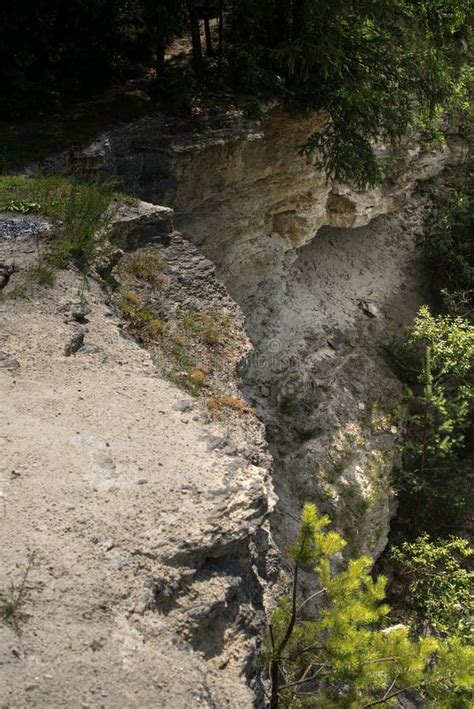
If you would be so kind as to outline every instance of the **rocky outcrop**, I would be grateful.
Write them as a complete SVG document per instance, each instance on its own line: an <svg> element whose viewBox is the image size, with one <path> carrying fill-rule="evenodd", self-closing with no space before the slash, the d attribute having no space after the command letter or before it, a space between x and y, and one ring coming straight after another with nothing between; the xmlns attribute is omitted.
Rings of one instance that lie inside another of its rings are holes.
<svg viewBox="0 0 474 709"><path fill-rule="evenodd" d="M222 115L179 120L161 115L152 116L102 135L68 164L75 170L87 170L117 177L126 189L148 201L174 207L176 227L216 265L220 276L235 297L240 300L256 289L262 281L279 273L283 276L288 263L296 257L298 249L311 241L322 226L353 228L365 225L377 216L391 212L401 206L417 181L437 173L450 157L453 148L424 148L414 140L405 144L396 158L391 155L392 177L386 185L359 193L348 185L330 184L297 150L309 135L321 128L325 117L318 114L305 118L292 118L275 108L270 111L267 119L260 123L246 119L237 111ZM388 155L388 149L380 144L379 153Z"/></svg>
<svg viewBox="0 0 474 709"><path fill-rule="evenodd" d="M49 621L47 604L39 617L42 647L70 616L84 662L69 699L91 700L90 692L110 692L110 705L159 703L163 706L248 706L263 699L252 669L258 639L264 634L265 600L278 568L266 519L274 503L263 429L250 407L264 423L273 462L272 481L279 498L271 529L284 556L294 536L302 503L310 500L329 513L349 541L348 552L378 555L384 547L394 506L391 478L399 430L394 408L402 387L385 362L383 351L426 299L426 278L414 244L422 220L423 200L414 194L415 182L437 172L450 156L450 148L429 151L408 143L389 184L360 194L346 185L331 185L299 155L296 147L321 125L322 117L290 118L274 108L264 123L251 122L238 113L181 120L158 114L104 134L81 152L63 157L64 168L115 177L123 189L147 201L120 208L97 272L117 287L113 299L105 299L94 280L88 283L86 326L62 310L81 287L77 274L64 273L54 291L40 296L33 314L20 300L2 307L11 335L2 350L20 369L3 369L12 393L3 406L21 398L19 425L29 429L28 410L46 412L40 468L54 474L33 477L33 449L16 433L26 451L25 477L4 478L13 513L9 521L19 541L9 560L11 570L33 532L40 542L49 564L37 575L38 588L56 588L56 578L80 572L88 578L80 592L67 586L62 617ZM38 651L35 637L27 636L28 656L16 667L15 687L34 684L40 701L57 701L61 690L55 675L38 686L31 658ZM115 688L124 672L133 695L86 682L94 662ZM68 464L72 503L65 500L58 460ZM93 597L97 613L90 628L80 623ZM85 334L80 347L65 358L64 346L79 334ZM162 380L165 375L199 396L194 399ZM110 403L100 417L87 402L98 399ZM23 510L32 516L23 533L16 527ZM26 242L26 251L15 262L34 257L34 248ZM66 537L56 519L72 518ZM167 662L186 670L171 678ZM5 291L15 287L21 274L12 274ZM192 332L197 334L191 358L188 345ZM311 587L315 580L306 574L301 581ZM32 496L41 501L32 513ZM100 604L93 594L100 584ZM80 397L74 388L80 375ZM149 270L159 262L159 274Z"/></svg>
<svg viewBox="0 0 474 709"><path fill-rule="evenodd" d="M102 136L76 159L81 167L116 175L139 196L174 207L178 228L217 266L217 273L247 315L246 329L256 350L244 374L247 397L266 424L274 460L274 480L280 500L275 528L282 548L286 548L293 537L301 504L310 498L331 514L350 541L350 552L365 552L376 558L385 545L394 502L390 479L396 454L397 422L390 414L401 388L379 352L410 320L424 296L423 274L413 245L420 217L406 213L399 219L382 216L402 210L418 181L438 172L450 157L453 148L425 148L408 140L392 163L392 175L385 185L362 193L346 185L330 184L298 153L297 146L322 125L323 115L292 119L275 107L263 123L252 122L235 113L180 122L155 115Z"/></svg>
<svg viewBox="0 0 474 709"><path fill-rule="evenodd" d="M314 240L301 249L282 280L280 276L268 280L246 303L247 329L254 342L254 353L245 374L247 396L267 425L267 434L274 461L274 481L280 501L274 518L278 543L284 548L295 535L299 511L303 502L311 500L331 516L347 539L349 554L366 553L375 558L385 547L395 500L392 485L392 468L397 459L396 445L400 435L399 423L395 408L402 394L402 386L387 363L387 352L428 296L428 286L420 256L415 247L415 238L420 229L422 206L414 204L396 214L379 217L368 226L355 229L323 228Z"/></svg>

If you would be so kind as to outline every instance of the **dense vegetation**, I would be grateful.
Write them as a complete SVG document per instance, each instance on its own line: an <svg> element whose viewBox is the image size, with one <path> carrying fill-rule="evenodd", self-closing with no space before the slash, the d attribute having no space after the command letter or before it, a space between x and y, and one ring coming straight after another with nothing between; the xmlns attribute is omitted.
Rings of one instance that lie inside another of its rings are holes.
<svg viewBox="0 0 474 709"><path fill-rule="evenodd" d="M428 189L431 200L431 207L426 216L425 228L419 240L419 244L427 258L428 264L433 275L433 294L435 298L440 294L448 299L451 310L459 310L461 314L473 314L471 309L474 291L474 159L469 152L463 161L448 170L442 181L438 181ZM474 137L474 114L472 107L468 107L465 116L467 145L472 147L472 141Z"/></svg>
<svg viewBox="0 0 474 709"><path fill-rule="evenodd" d="M469 0L330 0L236 0L223 4L221 0L72 0L63 4L44 0L35 4L7 0L0 10L0 41L3 76L1 84L3 114L21 115L39 106L53 108L131 77L143 77L153 66L156 77L155 93L181 104L206 87L242 92L255 97L276 96L293 110L326 109L329 118L324 132L313 136L301 150L316 156L316 162L332 178L353 180L360 186L382 179L384 166L374 151L375 140L396 141L407 129L421 121L424 125L438 115L439 108L463 94L462 58L468 47L472 8ZM186 33L192 38L192 61L195 77L191 79L186 64L165 63L165 48L174 36ZM199 33L202 22L206 33L206 58Z"/></svg>
<svg viewBox="0 0 474 709"><path fill-rule="evenodd" d="M474 573L466 567L474 555L474 550L465 539L453 537L443 540L431 541L427 534L422 534L413 542L404 542L392 551L392 561L401 572L401 576L399 580L408 610L412 612L412 617L419 625L420 629L427 623L438 632L448 636L460 637L464 643L472 642L474 638L473 616L474 612L474 598L472 593Z"/></svg>
<svg viewBox="0 0 474 709"><path fill-rule="evenodd" d="M404 536L426 531L431 534L440 535L463 531L468 523L472 505L472 455L471 442L474 419L474 327L467 318L449 314L433 315L425 305L416 318L402 350L410 364L409 372L413 372L418 376L407 389L404 399L403 416L405 420L406 434L402 447L402 464L397 474L400 508L397 525L404 527Z"/></svg>

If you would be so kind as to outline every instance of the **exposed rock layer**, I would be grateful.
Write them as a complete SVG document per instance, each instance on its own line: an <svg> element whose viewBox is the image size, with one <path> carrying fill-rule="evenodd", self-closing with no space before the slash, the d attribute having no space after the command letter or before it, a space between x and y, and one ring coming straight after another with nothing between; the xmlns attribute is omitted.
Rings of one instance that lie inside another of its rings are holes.
<svg viewBox="0 0 474 709"><path fill-rule="evenodd" d="M179 121L160 115L142 119L134 124L104 134L76 157L73 168L104 172L117 177L127 189L148 201L174 207L176 226L217 266L219 275L238 301L253 292L262 281L279 273L283 274L299 248L311 241L323 225L350 228L366 225L378 215L389 213L401 205L417 180L436 174L453 152L448 147L422 150L420 145L407 143L401 150L402 154L395 162L389 184L363 192L356 192L347 185L331 185L298 152L298 146L322 126L323 117L291 118L274 108L269 118L259 124L245 119L239 114Z"/></svg>

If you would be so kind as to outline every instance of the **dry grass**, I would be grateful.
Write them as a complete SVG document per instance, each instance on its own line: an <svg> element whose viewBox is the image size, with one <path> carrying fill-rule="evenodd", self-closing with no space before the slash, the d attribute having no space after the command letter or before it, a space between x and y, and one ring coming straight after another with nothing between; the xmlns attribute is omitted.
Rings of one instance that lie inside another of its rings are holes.
<svg viewBox="0 0 474 709"><path fill-rule="evenodd" d="M193 308L187 308L181 312L179 317L182 327L188 334L198 338L208 345L212 346L216 346L222 343L225 337L225 333L229 326L229 318L227 314L221 312L205 313L199 311Z"/></svg>
<svg viewBox="0 0 474 709"><path fill-rule="evenodd" d="M201 387L205 385L205 381L206 375L202 370L198 369L194 369L189 372L188 377L191 383L197 386Z"/></svg>
<svg viewBox="0 0 474 709"><path fill-rule="evenodd" d="M155 359L165 375L194 396L212 392L214 385L221 387L229 362L233 362L234 353L228 345L232 342L233 332L229 315L221 310L205 312L190 306L182 308L177 312L169 305L166 294L162 259L157 247L147 247L125 255L114 272L122 285L117 294L118 303L128 323L128 329L141 343L152 348ZM246 411L246 404L233 397L223 397L220 408ZM163 310L166 314L163 321L162 316Z"/></svg>
<svg viewBox="0 0 474 709"><path fill-rule="evenodd" d="M207 399L207 407L211 416L218 417L224 413L226 409L229 410L229 409L242 415L253 414L255 413L255 409L249 407L247 403L241 399L232 395L220 395Z"/></svg>
<svg viewBox="0 0 474 709"><path fill-rule="evenodd" d="M163 277L162 270L163 266L161 256L155 251L149 250L145 252L136 252L125 256L121 265L121 269L122 273L127 272L137 279L147 282L159 288L163 283Z"/></svg>

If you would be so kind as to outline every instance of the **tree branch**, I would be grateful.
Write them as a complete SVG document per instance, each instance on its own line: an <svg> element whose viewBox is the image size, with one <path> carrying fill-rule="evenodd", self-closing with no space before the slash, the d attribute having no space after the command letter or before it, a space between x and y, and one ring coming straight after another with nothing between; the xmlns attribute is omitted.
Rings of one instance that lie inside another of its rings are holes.
<svg viewBox="0 0 474 709"><path fill-rule="evenodd" d="M325 588L322 589L312 594L301 603L297 610L298 614L305 605L307 603L314 598L326 592Z"/></svg>
<svg viewBox="0 0 474 709"><path fill-rule="evenodd" d="M414 685L413 687L406 687L387 695L387 694L382 698L374 701L367 704L363 705L362 709L366 709L373 706L381 704L411 689L415 689Z"/></svg>

